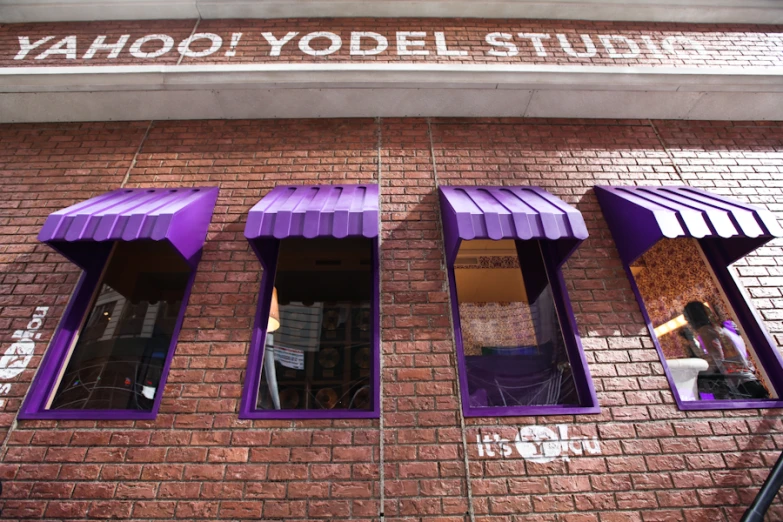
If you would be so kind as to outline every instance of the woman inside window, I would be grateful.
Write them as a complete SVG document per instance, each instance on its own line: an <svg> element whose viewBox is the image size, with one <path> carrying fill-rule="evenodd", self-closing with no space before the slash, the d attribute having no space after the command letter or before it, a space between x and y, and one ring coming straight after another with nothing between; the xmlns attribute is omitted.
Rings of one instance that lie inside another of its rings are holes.
<svg viewBox="0 0 783 522"><path fill-rule="evenodd" d="M750 398L768 398L768 393L755 376L753 365L747 360L745 348L740 336L730 331L717 321L711 311L703 302L691 301L684 308L684 316L695 334L695 340L699 347L692 350L698 356L706 360L709 365L707 370L700 373L698 381L700 393L713 395L717 399L745 397Z"/></svg>

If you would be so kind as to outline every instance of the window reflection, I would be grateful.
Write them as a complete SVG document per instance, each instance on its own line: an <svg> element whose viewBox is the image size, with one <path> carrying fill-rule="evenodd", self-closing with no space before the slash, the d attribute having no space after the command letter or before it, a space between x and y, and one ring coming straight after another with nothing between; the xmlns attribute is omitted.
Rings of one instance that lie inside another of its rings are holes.
<svg viewBox="0 0 783 522"><path fill-rule="evenodd" d="M289 238L281 241L275 281L280 327L267 335L263 366L256 407L262 410L308 410L331 409L371 410L372 334L373 330L371 253L372 241L365 239L309 239Z"/></svg>
<svg viewBox="0 0 783 522"><path fill-rule="evenodd" d="M68 361L48 405L50 409L132 410L151 411L158 389L190 273L189 267L168 246L156 243L137 242L133 243L118 243L112 255L88 317L69 355Z"/></svg>
<svg viewBox="0 0 783 522"><path fill-rule="evenodd" d="M663 239L631 266L631 270L681 399L691 400L765 399L771 396L763 383L764 377L750 346L739 328L732 309L720 290L696 240L688 238Z"/></svg>
<svg viewBox="0 0 783 522"><path fill-rule="evenodd" d="M454 267L463 349L471 407L497 407L551 405L578 405L578 398L568 357L542 255L537 241L520 242L518 251L514 241L473 240L462 242Z"/></svg>

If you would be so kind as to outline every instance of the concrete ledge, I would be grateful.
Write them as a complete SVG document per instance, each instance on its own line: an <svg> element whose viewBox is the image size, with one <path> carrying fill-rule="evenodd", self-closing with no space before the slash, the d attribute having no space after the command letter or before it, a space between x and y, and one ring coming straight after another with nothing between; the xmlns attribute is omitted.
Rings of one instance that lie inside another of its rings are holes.
<svg viewBox="0 0 783 522"><path fill-rule="evenodd" d="M497 0L478 2L470 0L173 0L162 2L146 0L0 0L0 23L99 20L123 20L200 18L207 19L235 18L370 17L428 17L451 18L455 17L553 19L625 21L656 21L702 23L728 23L783 24L783 3L777 0Z"/></svg>
<svg viewBox="0 0 783 522"><path fill-rule="evenodd" d="M423 87L498 89L555 88L574 88L578 90L641 91L757 91L783 92L783 69L766 67L644 67L537 65L394 63L320 63L314 64L287 63L283 64L223 64L56 67L20 67L0 68L0 92L78 91L151 90L226 88L273 86L277 88L338 87L358 88Z"/></svg>
<svg viewBox="0 0 783 522"><path fill-rule="evenodd" d="M783 70L768 68L631 68L594 66L399 64L251 64L229 65L53 67L0 68L0 122L172 119L439 116L527 116L536 117L726 119L783 120Z"/></svg>

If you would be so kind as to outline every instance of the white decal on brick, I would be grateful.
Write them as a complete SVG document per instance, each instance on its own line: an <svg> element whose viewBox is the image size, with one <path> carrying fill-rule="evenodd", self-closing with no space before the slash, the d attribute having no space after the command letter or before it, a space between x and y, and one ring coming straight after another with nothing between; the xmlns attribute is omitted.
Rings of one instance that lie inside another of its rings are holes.
<svg viewBox="0 0 783 522"><path fill-rule="evenodd" d="M599 38L604 47L611 58L622 58L626 59L635 58L640 55L640 48L634 41L624 36L618 35L599 35ZM616 49L615 43L619 42L628 49L628 52L621 52Z"/></svg>
<svg viewBox="0 0 783 522"><path fill-rule="evenodd" d="M685 58L693 58L707 55L706 50L702 44L690 38L682 36L672 36L664 39L661 46L669 53ZM688 50L689 46L692 50ZM674 46L678 45L680 48Z"/></svg>
<svg viewBox="0 0 783 522"><path fill-rule="evenodd" d="M453 49L449 49L444 32L435 32L435 38L436 42L437 54L443 56L467 56L468 52L465 50Z"/></svg>
<svg viewBox="0 0 783 522"><path fill-rule="evenodd" d="M585 48L585 52L578 52L574 50L570 42L565 34L556 34L557 38L562 49L570 56L580 58L590 58L596 56L597 51L594 43L589 34L584 34L580 35Z"/></svg>
<svg viewBox="0 0 783 522"><path fill-rule="evenodd" d="M194 58L204 57L212 54L219 50L222 45L222 38L216 34L210 33L196 33L179 43L178 50L181 55ZM193 51L189 48L191 44L200 40L208 40L211 42L210 47L200 51Z"/></svg>
<svg viewBox="0 0 783 522"><path fill-rule="evenodd" d="M642 35L641 38L645 45L652 55L653 57L658 59L665 58L665 55L663 55L659 47L653 42L652 38L646 35Z"/></svg>
<svg viewBox="0 0 783 522"><path fill-rule="evenodd" d="M547 53L542 40L551 38L549 34L535 33L519 33L518 35L520 38L529 39L533 45L536 52L537 56L542 57L546 57Z"/></svg>
<svg viewBox="0 0 783 522"><path fill-rule="evenodd" d="M282 47L296 36L299 32L288 32L285 36L278 40L271 32L265 32L261 34L267 42L271 47L269 56L280 56L281 54Z"/></svg>
<svg viewBox="0 0 783 522"><path fill-rule="evenodd" d="M554 38L549 33L523 33L489 32L482 37L486 44L483 49L476 47L474 40L478 36L470 34L470 40L453 28L447 37L446 31L398 31L385 34L369 31L332 32L326 31L311 32L301 36L296 30L277 35L270 32L259 33L269 46L267 56L280 58L284 46L298 37L297 45L290 51L317 57L326 56L339 52L344 41L350 41L349 56L368 57L386 53L402 56L424 56L432 54L450 57L463 57L480 54L497 57L515 57L528 61L533 51L537 57L559 61L565 55L575 58L608 57L614 59L654 58L660 60L672 57L702 61L707 56L721 57L720 47L707 50L704 44L693 38L679 35L654 38L648 35L592 34L555 33ZM228 57L236 56L244 33L235 32L222 35L211 33L197 33L176 43L172 36L164 34L152 34L139 37L128 47L129 35L108 36L100 34L86 42L74 35L65 36L51 35L32 40L30 36L18 36L19 49L13 59L18 60L31 59L31 51L37 51L36 60L63 58L70 60L78 58L77 50L87 61L99 55L114 59L125 53L146 60L158 58L170 52L176 46L182 55L193 58L203 58L221 50L224 39L231 42L224 54ZM750 35L732 44L750 51L764 53L758 59L775 59L783 51L780 38L774 35L763 37L763 49L759 48L759 36ZM726 60L743 59L736 49L727 49ZM389 46L390 37L397 44Z"/></svg>
<svg viewBox="0 0 783 522"><path fill-rule="evenodd" d="M494 47L501 47L505 49L503 50L493 48L487 51L488 55L503 57L518 56L518 50L515 44L508 42L508 40L513 40L513 35L509 33L494 32L486 35L485 40L488 44Z"/></svg>
<svg viewBox="0 0 783 522"><path fill-rule="evenodd" d="M88 51L84 54L83 59L91 59L98 51L110 51L108 55L108 59L116 59L126 44L130 37L131 36L126 34L121 36L115 43L105 43L107 36L103 35L98 36L93 42Z"/></svg>
<svg viewBox="0 0 783 522"><path fill-rule="evenodd" d="M43 320L48 312L49 307L37 307L25 330L17 330L10 336L16 341L9 346L0 358L0 380L10 380L16 377L26 369L34 355L35 341L41 338L41 334L36 332L43 326ZM10 391L11 387L10 383L2 383L0 387L0 395L7 395ZM0 398L0 407L4 406L5 400Z"/></svg>
<svg viewBox="0 0 783 522"><path fill-rule="evenodd" d="M236 49L243 34L243 33L239 32L239 33L232 33L231 41L228 49L225 54L226 57L232 57L236 55Z"/></svg>
<svg viewBox="0 0 783 522"><path fill-rule="evenodd" d="M351 32L350 50L350 54L356 56L373 56L385 51L388 47L388 41L386 37L378 33L362 31L358 32ZM375 47L373 48L362 49L361 41L366 38L370 38L375 40Z"/></svg>
<svg viewBox="0 0 783 522"><path fill-rule="evenodd" d="M518 430L513 441L502 438L497 434L486 434L482 437L477 434L476 441L479 457L511 457L515 451L522 459L540 463L547 463L559 459L563 461L569 461L571 456L594 455L601 454L600 443L596 437L589 438L584 436L570 436L568 432L568 426L563 424L557 424L554 429L536 425L523 427Z"/></svg>
<svg viewBox="0 0 783 522"><path fill-rule="evenodd" d="M41 60L53 55L59 55L57 54L65 55L66 59L77 59L76 49L77 41L77 36L67 36L53 45L47 50L35 57L36 59Z"/></svg>
<svg viewBox="0 0 783 522"><path fill-rule="evenodd" d="M33 50L47 42L55 38L52 36L47 36L38 40L31 44L29 37L25 36L19 36L18 39L20 49L14 58L16 60L20 60L24 59L31 50Z"/></svg>
<svg viewBox="0 0 783 522"><path fill-rule="evenodd" d="M330 32L313 32L306 35L299 40L299 49L306 54L313 56L324 56L332 54L340 49L342 45L342 40L337 34ZM318 38L327 38L330 42L329 46L323 49L313 49L311 45L311 41Z"/></svg>
<svg viewBox="0 0 783 522"><path fill-rule="evenodd" d="M396 33L397 45L397 54L401 56L420 55L428 55L429 51L425 49L410 49L410 47L424 47L427 43L422 39L426 36L426 32L414 31L399 31Z"/></svg>
<svg viewBox="0 0 783 522"><path fill-rule="evenodd" d="M136 40L132 45L130 49L130 54L135 57L140 58L156 58L165 54L173 48L174 44L173 38L167 35L159 34L154 34L152 35L147 35ZM159 49L152 51L142 51L141 48L147 42L161 41L161 46Z"/></svg>

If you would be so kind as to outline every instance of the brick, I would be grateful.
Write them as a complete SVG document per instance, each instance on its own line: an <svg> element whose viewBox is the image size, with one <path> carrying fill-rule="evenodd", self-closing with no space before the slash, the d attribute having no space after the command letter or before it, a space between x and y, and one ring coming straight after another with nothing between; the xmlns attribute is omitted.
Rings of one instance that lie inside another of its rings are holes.
<svg viewBox="0 0 783 522"><path fill-rule="evenodd" d="M286 484L282 483L256 482L247 483L246 494L248 498L270 498L268 499L282 498L286 497ZM301 485L305 483L297 483Z"/></svg>
<svg viewBox="0 0 783 522"><path fill-rule="evenodd" d="M134 517L141 518L154 518L175 517L177 502L159 501L139 501L134 504L132 514Z"/></svg>
<svg viewBox="0 0 783 522"><path fill-rule="evenodd" d="M400 476L404 478L408 477L419 478L432 478L438 476L438 468L437 463L426 463L423 462L419 463L406 463L400 464Z"/></svg>
<svg viewBox="0 0 783 522"><path fill-rule="evenodd" d="M527 512L531 512L531 499L527 496L518 496L508 495L501 497L490 497L489 502L490 512L494 514L506 514Z"/></svg>
<svg viewBox="0 0 783 522"><path fill-rule="evenodd" d="M192 519L198 517L209 518L213 518L217 516L219 508L219 502L199 501L178 501L176 504L175 517L182 519Z"/></svg>
<svg viewBox="0 0 783 522"><path fill-rule="evenodd" d="M44 515L48 517L64 519L71 518L82 518L86 517L90 506L90 502L68 501L60 501L56 502L49 502L47 506Z"/></svg>
<svg viewBox="0 0 783 522"><path fill-rule="evenodd" d="M779 175L783 169L783 133L779 122L735 122L430 118L361 119L154 121L137 156L150 121L0 125L0 190L0 329L7 333L26 326L35 305L51 306L41 332L43 341L50 341L80 273L35 238L46 216L55 210L119 186L129 172L127 187L218 185L221 189L158 417L150 421L13 421L46 346L41 342L28 369L13 382L0 421L8 435L0 473L5 486L3 516L10 520L29 518L66 519L376 519L381 510L379 475L383 465L386 520L463 521L470 507L481 522L514 522L531 517L544 522L589 522L738 519L778 455L780 422L764 410L678 411L592 188L599 184L687 184L706 187L781 212ZM378 182L381 187L382 356L384 364L383 429L377 419L246 420L237 418L262 269L242 233L248 209L276 184ZM565 265L564 276L602 410L598 415L466 418L464 434L458 410L456 359L437 194L440 184L539 185L572 203L583 213L590 235ZM566 426L572 435L598 436L600 455L569 453L569 461L533 462L520 458L513 446L510 458L478 456L475 435L496 433L512 440L520 425ZM734 25L647 24L565 21L515 21L514 31L599 31L603 34L685 34L712 39L711 48L746 49L743 38L757 38L760 28ZM780 248L774 243L738 263L741 278L773 337L783 343ZM243 21L243 43L258 42L233 63L265 62L259 29L277 32L357 28L373 30L381 21L351 20ZM142 34L191 34L193 21L144 21L132 26ZM455 33L469 26L467 40L483 47L482 32L506 28L507 21L451 20ZM25 30L87 35L99 30L97 24L27 24ZM13 23L0 27L0 51L18 46ZM198 29L227 35L233 21L202 20ZM428 47L434 51L431 34L444 20L411 21L428 31ZM525 55L501 63L540 63L533 50L519 46ZM466 440L473 505L468 506L463 436ZM116 36L132 22L110 23L100 30ZM396 20L384 20L380 31L392 30ZM346 44L334 58L351 58ZM773 519L782 510L778 501L770 508ZM431 58L447 64L454 59L433 54ZM650 66L648 54L633 63ZM573 63L561 53L553 61ZM595 64L615 63L604 55Z"/></svg>
<svg viewBox="0 0 783 522"><path fill-rule="evenodd" d="M96 501L91 503L89 510L89 516L98 519L107 519L128 517L130 515L132 508L132 504L129 502L113 501Z"/></svg>

